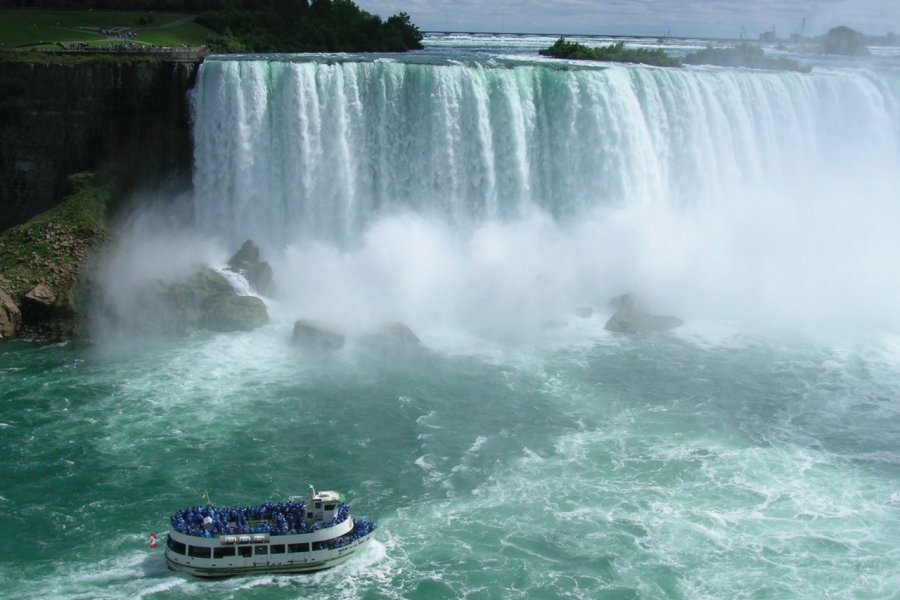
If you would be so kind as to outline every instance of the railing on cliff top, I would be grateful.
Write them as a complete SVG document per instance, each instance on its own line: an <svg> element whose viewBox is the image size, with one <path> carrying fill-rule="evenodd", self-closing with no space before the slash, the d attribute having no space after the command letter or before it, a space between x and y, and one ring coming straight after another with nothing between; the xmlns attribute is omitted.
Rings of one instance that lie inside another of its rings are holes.
<svg viewBox="0 0 900 600"><path fill-rule="evenodd" d="M159 46L149 46L132 43L124 43L101 47L96 47L74 42L62 42L57 44L59 49L41 49L25 47L3 48L7 50L14 51L38 52L55 55L104 55L153 56L173 60L200 61L211 53L208 47L204 46L194 47L183 46L179 47Z"/></svg>

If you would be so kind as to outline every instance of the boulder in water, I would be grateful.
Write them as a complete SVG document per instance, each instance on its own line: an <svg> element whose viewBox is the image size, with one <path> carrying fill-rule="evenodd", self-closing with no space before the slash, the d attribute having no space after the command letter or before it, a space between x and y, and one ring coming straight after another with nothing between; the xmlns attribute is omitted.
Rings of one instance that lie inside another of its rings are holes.
<svg viewBox="0 0 900 600"><path fill-rule="evenodd" d="M246 268L244 274L248 282L258 292L266 296L272 296L274 292L274 273L269 263L265 261L261 261Z"/></svg>
<svg viewBox="0 0 900 600"><path fill-rule="evenodd" d="M617 310L605 324L605 330L623 333L647 333L671 330L682 325L683 321L679 317L653 314L647 311L635 295L627 293L614 297L610 302L610 306Z"/></svg>
<svg viewBox="0 0 900 600"><path fill-rule="evenodd" d="M253 240L247 240L233 257L228 261L228 265L235 270L244 270L255 264L260 262L259 248Z"/></svg>
<svg viewBox="0 0 900 600"><path fill-rule="evenodd" d="M331 351L340 349L345 344L345 338L344 334L329 324L313 320L302 319L296 321L293 329L292 340L294 344L308 349L317 350L326 350Z"/></svg>
<svg viewBox="0 0 900 600"><path fill-rule="evenodd" d="M268 322L268 316L265 305L259 298L248 296L238 296L229 282L223 275L208 267L202 267L199 271L186 280L168 286L161 292L164 303L169 311L163 321L174 333L187 334L200 328L223 332L252 329Z"/></svg>
<svg viewBox="0 0 900 600"><path fill-rule="evenodd" d="M409 326L401 322L390 322L383 325L365 337L365 341L370 344L397 346L414 346L419 345L421 341Z"/></svg>
<svg viewBox="0 0 900 600"><path fill-rule="evenodd" d="M207 301L199 325L207 330L219 332L249 331L266 324L269 320L265 304L261 299L253 296L217 295Z"/></svg>
<svg viewBox="0 0 900 600"><path fill-rule="evenodd" d="M244 275L251 287L263 295L270 296L274 293L274 274L269 263L260 260L259 248L253 240L247 240L238 251L228 262L229 268L234 271Z"/></svg>
<svg viewBox="0 0 900 600"><path fill-rule="evenodd" d="M21 312L12 299L7 293L0 289L0 338L11 338L17 336L21 323Z"/></svg>

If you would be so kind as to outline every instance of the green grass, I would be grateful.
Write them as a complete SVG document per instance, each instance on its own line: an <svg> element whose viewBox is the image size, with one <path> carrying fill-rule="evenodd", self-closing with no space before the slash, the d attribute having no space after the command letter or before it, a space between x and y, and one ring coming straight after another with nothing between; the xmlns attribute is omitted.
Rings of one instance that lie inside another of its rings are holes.
<svg viewBox="0 0 900 600"><path fill-rule="evenodd" d="M192 16L184 13L57 10L52 11L7 9L0 11L0 47L7 49L43 43L52 44L59 42L85 42L93 45L115 43L97 34L76 29L78 27L87 27L107 29L122 27L141 30L140 34L128 41L157 45L174 46L201 46L215 33L205 27L192 22L170 28L161 28L165 25ZM151 22L147 24L138 23L142 17Z"/></svg>
<svg viewBox="0 0 900 600"><path fill-rule="evenodd" d="M0 233L0 273L3 277L5 291L17 300L38 282L43 281L60 289L69 289L77 275L75 265L79 263L88 248L109 237L103 225L113 193L112 183L100 181L91 173L83 173L70 176L69 182L73 192L64 202L23 224Z"/></svg>

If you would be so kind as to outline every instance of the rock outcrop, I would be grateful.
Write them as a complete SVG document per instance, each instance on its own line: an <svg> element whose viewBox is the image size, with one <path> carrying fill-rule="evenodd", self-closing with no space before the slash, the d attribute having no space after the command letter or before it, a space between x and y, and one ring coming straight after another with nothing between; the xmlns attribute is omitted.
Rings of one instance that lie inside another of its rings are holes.
<svg viewBox="0 0 900 600"><path fill-rule="evenodd" d="M294 344L307 349L314 350L319 350L332 351L340 349L345 344L345 335L340 331L329 324L313 320L301 319L296 321L293 329L292 340Z"/></svg>
<svg viewBox="0 0 900 600"><path fill-rule="evenodd" d="M0 61L0 208L0 231L21 223L57 205L66 195L68 174L112 166L123 184L128 187L147 180L154 181L163 176L189 185L192 163L189 95L200 63L162 60L137 60L123 55L113 60L104 57L78 64L59 64L65 59L34 52L45 59L46 64L12 58Z"/></svg>
<svg viewBox="0 0 900 600"><path fill-rule="evenodd" d="M268 320L267 310L263 301L259 298L251 296L234 296L216 297L213 302L209 303L200 321L200 326L208 330L219 332L249 331L266 324Z"/></svg>
<svg viewBox="0 0 900 600"><path fill-rule="evenodd" d="M258 298L250 296L239 296L225 277L209 267L203 267L188 279L166 286L162 291L163 304L168 312L161 321L165 329L172 333L181 334L188 334L199 329L206 329L219 332L244 331L251 330L268 322L268 314L264 303Z"/></svg>
<svg viewBox="0 0 900 600"><path fill-rule="evenodd" d="M230 269L243 275L254 290L265 296L270 296L275 292L274 274L268 262L260 260L259 248L253 240L247 240L238 251L228 262Z"/></svg>
<svg viewBox="0 0 900 600"><path fill-rule="evenodd" d="M94 250L110 238L104 226L107 207L111 199L112 187L88 172L69 177L70 195L56 207L24 223L0 233L0 278L3 288L21 312L20 335L47 337L69 337L78 333L84 323L85 299L90 295Z"/></svg>
<svg viewBox="0 0 900 600"><path fill-rule="evenodd" d="M24 298L27 309L36 313L48 313L52 308L56 300L56 295L50 287L44 283L39 283L26 293Z"/></svg>
<svg viewBox="0 0 900 600"><path fill-rule="evenodd" d="M244 272L245 277L252 287L261 294L267 296L272 296L275 290L274 275L273 271L268 262L262 261L247 268Z"/></svg>
<svg viewBox="0 0 900 600"><path fill-rule="evenodd" d="M21 326L21 312L12 299L6 292L0 289L0 338L11 338L16 337Z"/></svg>
<svg viewBox="0 0 900 600"><path fill-rule="evenodd" d="M610 304L617 310L606 323L604 329L615 332L634 334L667 331L683 325L683 320L673 316L651 314L645 310L632 294L624 294L613 299Z"/></svg>
<svg viewBox="0 0 900 600"><path fill-rule="evenodd" d="M372 332L367 335L363 338L364 342L371 345L395 347L410 347L417 346L422 342L410 327L401 322L390 322L382 325Z"/></svg>
<svg viewBox="0 0 900 600"><path fill-rule="evenodd" d="M260 255L258 245L252 240L247 240L236 253L228 262L229 267L237 271L244 270L260 262Z"/></svg>

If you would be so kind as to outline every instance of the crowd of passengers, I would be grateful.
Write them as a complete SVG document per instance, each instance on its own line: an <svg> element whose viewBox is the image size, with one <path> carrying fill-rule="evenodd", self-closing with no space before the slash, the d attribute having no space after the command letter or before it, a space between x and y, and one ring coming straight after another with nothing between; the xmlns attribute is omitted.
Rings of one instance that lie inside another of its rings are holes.
<svg viewBox="0 0 900 600"><path fill-rule="evenodd" d="M274 503L267 502L261 505L250 507L232 507L222 508L211 506L186 508L175 513L171 518L172 527L178 532L192 536L211 538L221 535L252 534L286 535L307 533L334 526L346 520L349 515L349 506L343 503L337 507L337 515L333 520L309 523L306 518L306 504L301 502ZM330 516L327 512L326 519Z"/></svg>
<svg viewBox="0 0 900 600"><path fill-rule="evenodd" d="M367 535L376 529L376 525L372 522L359 519L354 519L354 529L347 535L320 542L321 546L328 549L334 549L345 546Z"/></svg>

